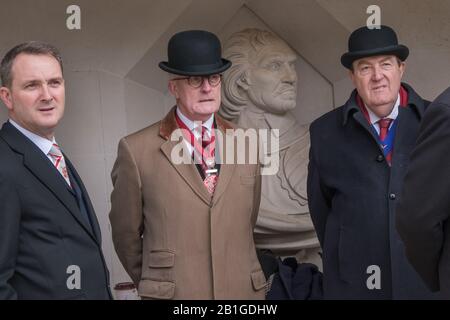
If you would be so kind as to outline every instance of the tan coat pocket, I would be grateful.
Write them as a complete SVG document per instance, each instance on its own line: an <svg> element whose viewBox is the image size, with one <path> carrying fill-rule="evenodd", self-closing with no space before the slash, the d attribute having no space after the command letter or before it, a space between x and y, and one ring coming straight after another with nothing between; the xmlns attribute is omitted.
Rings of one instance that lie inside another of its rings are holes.
<svg viewBox="0 0 450 320"><path fill-rule="evenodd" d="M147 279L157 281L170 282L174 282L174 272L175 254L170 251L164 251L151 251L146 258L146 267L143 268L142 273L142 279Z"/></svg>
<svg viewBox="0 0 450 320"><path fill-rule="evenodd" d="M160 268L173 267L174 265L175 254L173 252L165 251L151 251L149 255L149 261L148 263L149 267L155 267Z"/></svg>
<svg viewBox="0 0 450 320"><path fill-rule="evenodd" d="M254 185L256 182L256 176L240 176L240 180L241 184L246 185Z"/></svg>
<svg viewBox="0 0 450 320"><path fill-rule="evenodd" d="M156 281L147 279L142 279L139 284L138 292L140 296L145 298L168 299L173 299L175 292L175 284L171 282L160 281Z"/></svg>
<svg viewBox="0 0 450 320"><path fill-rule="evenodd" d="M258 291L266 287L266 279L264 274L262 270L257 270L259 271L252 272L251 275L252 282L254 290Z"/></svg>

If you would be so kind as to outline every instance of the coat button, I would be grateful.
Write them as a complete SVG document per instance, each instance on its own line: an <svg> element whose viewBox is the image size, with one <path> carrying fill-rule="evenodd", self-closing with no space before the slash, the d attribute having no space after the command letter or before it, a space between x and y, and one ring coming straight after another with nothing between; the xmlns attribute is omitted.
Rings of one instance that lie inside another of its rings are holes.
<svg viewBox="0 0 450 320"><path fill-rule="evenodd" d="M376 158L376 161L381 162L385 161L384 160L384 156L380 154L380 156L379 154Z"/></svg>
<svg viewBox="0 0 450 320"><path fill-rule="evenodd" d="M389 196L390 201L391 200L395 200L396 199L396 195L393 193L392 192Z"/></svg>

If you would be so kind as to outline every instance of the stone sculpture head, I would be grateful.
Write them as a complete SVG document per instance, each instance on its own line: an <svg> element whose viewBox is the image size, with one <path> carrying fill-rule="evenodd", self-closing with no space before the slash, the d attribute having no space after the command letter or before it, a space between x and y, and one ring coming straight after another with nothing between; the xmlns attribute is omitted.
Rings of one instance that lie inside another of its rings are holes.
<svg viewBox="0 0 450 320"><path fill-rule="evenodd" d="M232 35L224 47L224 57L232 61L233 65L224 75L222 90L222 103L221 114L229 120L238 117L242 108L252 108L256 111L278 114L283 114L295 108L297 95L297 76L295 68L296 54L284 41L271 32L257 29L246 29Z"/></svg>

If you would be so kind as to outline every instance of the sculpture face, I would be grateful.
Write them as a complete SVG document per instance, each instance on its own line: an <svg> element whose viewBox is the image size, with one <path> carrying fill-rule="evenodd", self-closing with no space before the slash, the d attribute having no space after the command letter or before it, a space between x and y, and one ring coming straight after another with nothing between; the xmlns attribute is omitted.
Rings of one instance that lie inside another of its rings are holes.
<svg viewBox="0 0 450 320"><path fill-rule="evenodd" d="M257 107L265 111L272 113L282 114L289 110L294 109L296 105L297 87L297 76L295 68L296 54L285 44L277 41L267 46L257 53L254 62L250 62L251 66L248 71L246 80L248 85L247 92L250 101Z"/></svg>

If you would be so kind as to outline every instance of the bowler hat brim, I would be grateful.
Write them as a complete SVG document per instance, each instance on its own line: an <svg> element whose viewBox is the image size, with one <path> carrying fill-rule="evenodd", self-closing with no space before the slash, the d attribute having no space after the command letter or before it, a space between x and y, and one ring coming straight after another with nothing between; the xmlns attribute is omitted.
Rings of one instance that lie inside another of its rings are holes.
<svg viewBox="0 0 450 320"><path fill-rule="evenodd" d="M211 65L203 65L186 67L185 69L179 69L169 66L169 63L165 61L159 63L159 67L163 70L170 73L179 75L192 76L204 76L208 75L221 73L225 71L231 67L231 61L222 58L220 63Z"/></svg>
<svg viewBox="0 0 450 320"><path fill-rule="evenodd" d="M394 46L389 46L382 48L377 48L368 50L364 50L352 52L348 52L342 55L341 60L342 65L348 69L352 69L352 63L356 60L366 57L381 55L394 55L398 57L402 61L406 60L409 54L409 50L406 46L402 45L392 45Z"/></svg>

